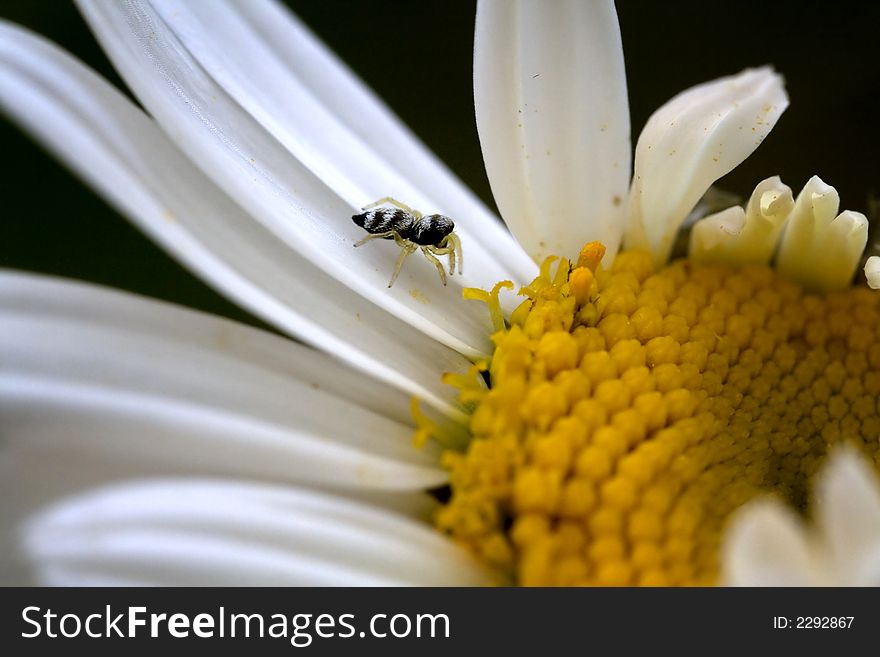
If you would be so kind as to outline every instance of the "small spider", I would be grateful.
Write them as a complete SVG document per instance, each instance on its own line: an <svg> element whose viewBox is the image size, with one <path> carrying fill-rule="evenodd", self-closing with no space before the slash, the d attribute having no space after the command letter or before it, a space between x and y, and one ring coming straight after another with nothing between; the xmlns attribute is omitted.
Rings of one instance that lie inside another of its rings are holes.
<svg viewBox="0 0 880 657"><path fill-rule="evenodd" d="M436 266L444 287L447 283L444 267L436 256L449 255L449 273L453 276L458 259L458 273L462 274L462 256L460 240L454 232L454 222L447 216L436 214L426 216L391 197L385 197L362 208L363 212L352 216L353 222L371 234L353 245L358 247L373 239L393 239L401 250L388 286L392 287L407 256L420 249L425 257ZM396 209L388 208L372 209L384 204L394 205Z"/></svg>

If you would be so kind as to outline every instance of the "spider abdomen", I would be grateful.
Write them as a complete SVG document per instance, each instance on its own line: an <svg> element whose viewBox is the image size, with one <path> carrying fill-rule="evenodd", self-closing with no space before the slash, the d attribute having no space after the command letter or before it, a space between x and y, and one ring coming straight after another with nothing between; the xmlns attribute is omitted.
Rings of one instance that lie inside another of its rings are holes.
<svg viewBox="0 0 880 657"><path fill-rule="evenodd" d="M412 224L409 235L404 236L421 246L440 246L441 242L454 230L454 222L449 217L437 214L423 216Z"/></svg>
<svg viewBox="0 0 880 657"><path fill-rule="evenodd" d="M409 213L401 209L380 208L369 210L352 216L354 223L373 235L394 230L402 237L406 238L415 222L415 218ZM389 235L386 239L393 239Z"/></svg>

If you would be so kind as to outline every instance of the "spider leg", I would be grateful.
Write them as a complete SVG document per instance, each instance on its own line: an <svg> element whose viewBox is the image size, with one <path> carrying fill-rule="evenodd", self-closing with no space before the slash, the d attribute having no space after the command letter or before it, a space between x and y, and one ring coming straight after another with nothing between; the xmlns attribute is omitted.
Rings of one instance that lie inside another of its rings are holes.
<svg viewBox="0 0 880 657"><path fill-rule="evenodd" d="M365 211L387 203L407 212L415 217L417 220L421 218L421 213L416 210L397 200L390 196L386 196L361 208Z"/></svg>
<svg viewBox="0 0 880 657"><path fill-rule="evenodd" d="M455 233L451 233L442 239L439 247L432 247L431 250L436 255L449 255L449 259L450 275L454 274L456 259L458 260L458 271L461 275L463 264L460 241L458 237Z"/></svg>
<svg viewBox="0 0 880 657"><path fill-rule="evenodd" d="M445 271L440 261L432 254L433 248L429 246L422 246L421 249L425 257L437 268L442 284L446 287L447 281Z"/></svg>
<svg viewBox="0 0 880 657"><path fill-rule="evenodd" d="M398 231L390 231L394 240L397 245L402 248L407 249L414 251L417 247L411 240L404 238L400 235Z"/></svg>
<svg viewBox="0 0 880 657"><path fill-rule="evenodd" d="M391 288L396 280L407 257L416 250L417 247L414 243L406 241L408 242L403 246L400 254L398 258L391 278L388 284L388 288Z"/></svg>
<svg viewBox="0 0 880 657"><path fill-rule="evenodd" d="M354 247L358 247L373 239L381 239L394 238L396 242L400 245L399 241L400 237L396 230L385 231L385 232L369 234L358 242L354 244Z"/></svg>
<svg viewBox="0 0 880 657"><path fill-rule="evenodd" d="M392 237L399 247L410 241L402 238L396 230L387 230L383 233L371 233L361 240L355 243L355 246L362 246L371 240L380 239L386 240Z"/></svg>
<svg viewBox="0 0 880 657"><path fill-rule="evenodd" d="M447 238L452 242L454 252L457 256L458 266L458 274L462 276L463 270L463 254L460 239L457 234L453 233L448 234Z"/></svg>
<svg viewBox="0 0 880 657"><path fill-rule="evenodd" d="M455 255L454 250L450 247L440 247L433 245L424 248L429 249L431 253L437 256L449 255L449 271L450 275L453 275L455 271Z"/></svg>

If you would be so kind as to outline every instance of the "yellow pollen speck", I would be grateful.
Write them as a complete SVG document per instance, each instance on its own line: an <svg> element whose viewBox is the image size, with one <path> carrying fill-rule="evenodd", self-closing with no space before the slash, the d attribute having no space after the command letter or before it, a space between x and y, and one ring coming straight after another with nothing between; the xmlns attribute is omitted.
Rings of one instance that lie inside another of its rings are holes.
<svg viewBox="0 0 880 657"><path fill-rule="evenodd" d="M429 301L425 294L420 290L416 288L409 289L410 296L415 300L423 304L428 304Z"/></svg>
<svg viewBox="0 0 880 657"><path fill-rule="evenodd" d="M447 375L444 380L458 388L461 401L471 409L470 440L464 452L447 437L443 463L450 473L451 498L436 516L436 525L510 581L525 585L703 585L717 582L718 548L728 518L735 509L759 495L773 493L805 511L811 480L832 444L848 441L880 465L880 296L862 287L821 295L807 293L766 267L711 266L682 260L655 272L651 255L638 251L620 252L608 270L601 267L604 247L596 242L585 245L575 264L548 257L535 281L520 290L524 301L505 322L497 299L502 283L491 291L465 290L465 297L486 302L493 317L495 350L491 362L477 364L467 376ZM416 408L419 443L442 432ZM489 388L480 374L488 371Z"/></svg>

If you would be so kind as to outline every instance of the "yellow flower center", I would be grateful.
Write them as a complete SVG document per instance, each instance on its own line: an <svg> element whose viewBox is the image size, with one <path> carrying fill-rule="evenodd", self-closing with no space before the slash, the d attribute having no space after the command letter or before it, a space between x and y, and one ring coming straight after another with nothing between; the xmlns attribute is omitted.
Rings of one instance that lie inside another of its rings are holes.
<svg viewBox="0 0 880 657"><path fill-rule="evenodd" d="M604 249L595 242L585 247L574 269L566 260L547 259L538 278L520 292L527 297L505 325L497 304L498 290L468 293L489 303L496 326L488 390L459 380L463 401L472 404L471 440L465 451L446 450L443 463L450 471L451 497L435 518L437 525L512 582L524 585L684 585L717 583L720 539L730 512L757 496L771 491L803 510L811 478L831 445L850 441L880 464L880 296L862 287L824 295L809 294L768 267L711 266L682 259L656 272L649 254L633 251L618 254L609 272L598 267Z"/></svg>

